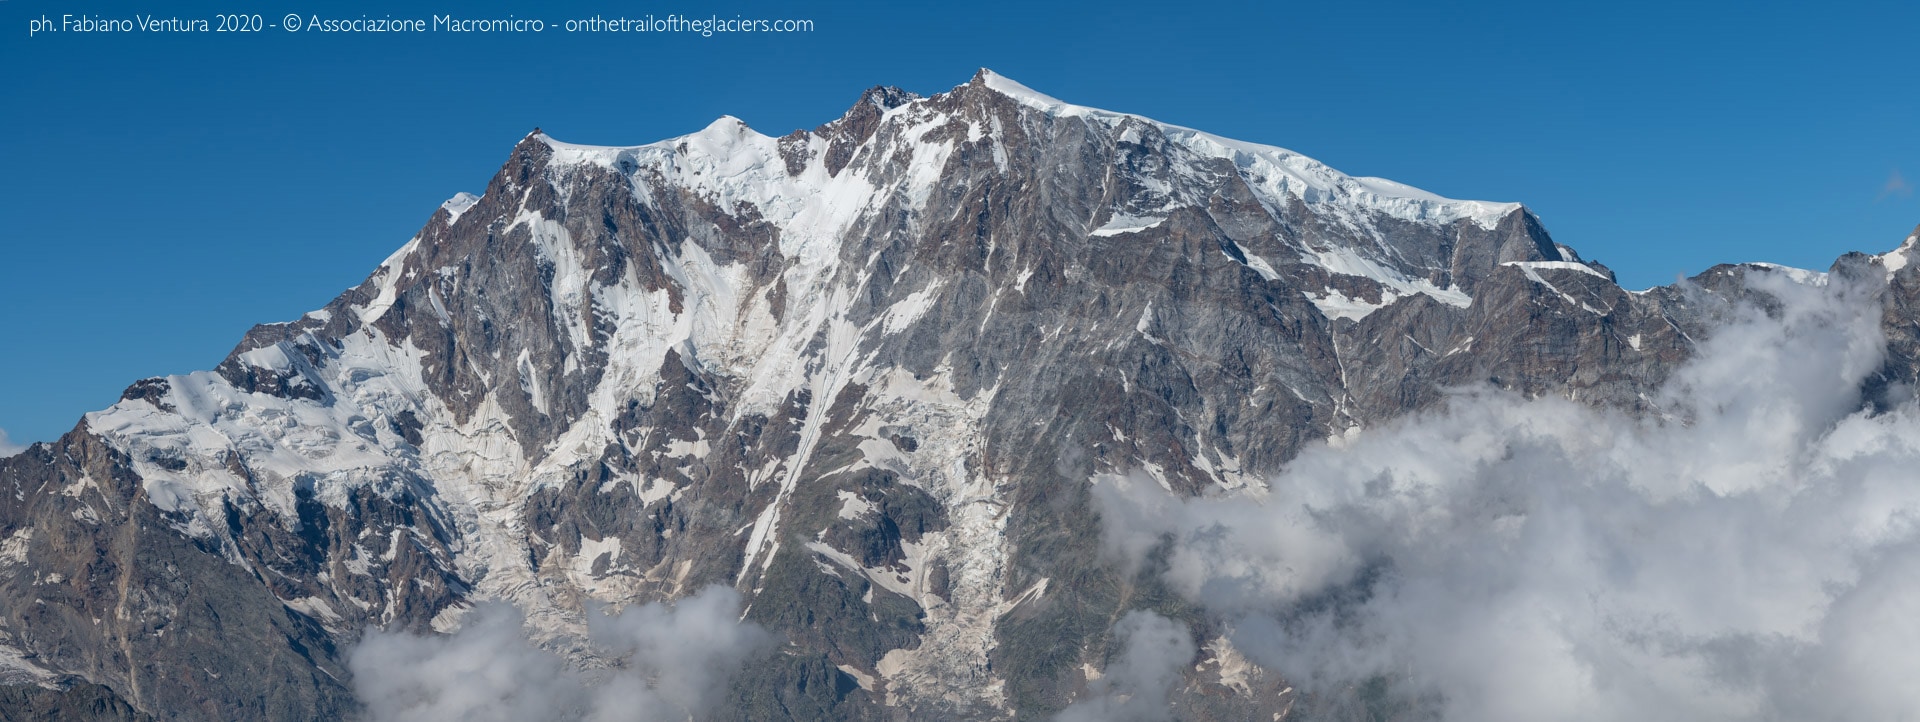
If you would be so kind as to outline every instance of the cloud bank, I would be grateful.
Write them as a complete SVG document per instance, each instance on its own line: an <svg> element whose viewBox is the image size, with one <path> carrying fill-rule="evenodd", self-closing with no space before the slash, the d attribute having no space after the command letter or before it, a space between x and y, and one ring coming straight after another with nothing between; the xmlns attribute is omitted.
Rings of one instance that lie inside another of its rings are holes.
<svg viewBox="0 0 1920 722"><path fill-rule="evenodd" d="M1226 622L1236 648L1308 692L1335 693L1369 679L1386 678L1393 704L1421 718L1455 720L1880 720L1920 718L1920 408L1911 401L1878 416L1860 412L1859 383L1881 363L1885 345L1871 288L1796 285L1773 273L1750 282L1782 301L1773 316L1749 308L1716 332L1656 399L1665 413L1645 420L1560 400L1487 393L1457 397L1444 409L1371 429L1343 445L1310 448L1269 484L1264 499L1176 499L1149 480L1104 477L1095 484L1109 552L1136 565L1158 545L1169 544L1168 582Z"/></svg>
<svg viewBox="0 0 1920 722"><path fill-rule="evenodd" d="M348 662L355 690L372 722L610 721L682 721L703 711L745 659L770 647L772 636L756 625L738 622L742 599L733 589L715 586L670 606L657 603L629 609L617 615L589 612L589 641L596 651L620 662L614 669L577 670L558 655L535 646L524 636L522 614L508 603L488 603L472 609L459 632L435 637L372 631L350 653Z"/></svg>

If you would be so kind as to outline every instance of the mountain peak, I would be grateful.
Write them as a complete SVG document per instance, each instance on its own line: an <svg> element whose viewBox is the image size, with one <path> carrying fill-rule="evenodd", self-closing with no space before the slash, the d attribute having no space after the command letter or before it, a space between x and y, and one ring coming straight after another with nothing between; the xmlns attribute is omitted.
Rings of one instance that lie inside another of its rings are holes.
<svg viewBox="0 0 1920 722"><path fill-rule="evenodd" d="M1072 105L1035 90L1012 79L986 68L981 68L967 85L987 89L1034 108L1049 112L1070 111L1091 111L1116 115L1120 114Z"/></svg>
<svg viewBox="0 0 1920 722"><path fill-rule="evenodd" d="M919 95L895 86L876 85L864 92L860 99L860 103L872 106L884 112L902 106L915 100L922 99Z"/></svg>
<svg viewBox="0 0 1920 722"><path fill-rule="evenodd" d="M1128 115L1066 104L983 68L967 85L929 99L880 85L820 130L771 139L729 116L689 134L634 147L584 146L529 133L479 195L457 194L362 283L296 321L255 327L216 370L142 380L60 441L1 459L0 568L0 685L21 660L110 689L140 710L179 720L336 718L359 709L348 680L375 675L346 657L368 629L447 631L483 601L515 603L542 646L592 656L593 606L641 608L717 585L746 596L746 611L709 610L787 638L738 685L714 688L712 719L772 719L800 706L760 690L837 690L838 706L786 718L1035 718L1069 706L1139 598L1112 594L1112 581L1142 574L1102 555L1100 490L1129 473L1149 487L1259 504L1265 480L1304 453L1323 453L1481 387L1649 413L1664 381L1710 331L1708 295L1745 293L1722 283L1626 293L1602 266L1580 261L1519 205L1450 200L1384 179L1348 176L1298 154ZM1219 694L1219 665L1201 665L1173 692L1235 720L1285 715L1293 682L1248 661L1234 674L1256 693ZM1920 385L1913 289L1920 281L1920 238L1880 263L1900 284L1887 309L1887 393Z"/></svg>
<svg viewBox="0 0 1920 722"><path fill-rule="evenodd" d="M814 132L827 136L833 136L836 130L852 127L862 127L877 123L879 117L894 109L923 98L919 95L895 86L876 85L864 91L856 102L839 118L817 127Z"/></svg>
<svg viewBox="0 0 1920 722"><path fill-rule="evenodd" d="M1350 176L1321 162L1285 148L1228 138L1188 127L1166 123L1138 115L1073 104L1041 92L984 67L955 92L988 91L1052 118L1077 118L1112 129L1119 137L1130 134L1124 129L1129 123L1154 128L1165 138L1202 156L1231 160L1236 166L1274 182L1277 197L1290 194L1310 202L1333 201L1379 211L1407 221L1445 223L1467 218L1489 231L1523 206L1517 203L1453 199L1385 178Z"/></svg>
<svg viewBox="0 0 1920 722"><path fill-rule="evenodd" d="M851 158L854 151L877 130L883 117L890 111L921 99L918 95L895 86L877 85L863 92L858 101L839 118L816 127L814 133L827 139L829 145L826 162L830 173L837 174Z"/></svg>

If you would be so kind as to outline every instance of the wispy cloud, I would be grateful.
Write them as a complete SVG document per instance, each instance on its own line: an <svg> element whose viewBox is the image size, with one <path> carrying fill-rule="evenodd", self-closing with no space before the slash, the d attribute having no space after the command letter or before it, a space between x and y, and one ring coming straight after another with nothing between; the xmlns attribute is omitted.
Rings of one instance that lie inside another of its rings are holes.
<svg viewBox="0 0 1920 722"><path fill-rule="evenodd" d="M1494 394L1456 398L1449 408L1373 428L1344 444L1310 448L1270 483L1265 498L1174 498L1149 479L1103 477L1095 486L1110 551L1133 561L1167 543L1167 581L1219 619L1236 649L1304 690L1338 694L1370 679L1388 679L1392 704L1443 720L1900 719L1920 711L1920 627L1911 622L1920 586L1920 402L1875 415L1860 409L1859 383L1880 366L1885 347L1875 292L1840 282L1818 289L1766 275L1753 283L1782 302L1772 315L1754 310L1714 332L1659 396L1663 418L1636 418L1567 401Z"/></svg>
<svg viewBox="0 0 1920 722"><path fill-rule="evenodd" d="M1125 641L1121 656L1105 668L1104 674L1090 685L1091 696L1077 701L1054 718L1054 722L1160 722L1171 718L1168 703L1169 692L1180 679L1180 674L1197 652L1186 625L1149 612L1136 610L1124 615L1115 627L1116 638Z"/></svg>
<svg viewBox="0 0 1920 722"><path fill-rule="evenodd" d="M25 446L12 442L5 429L0 429L0 458L14 455L24 450Z"/></svg>
<svg viewBox="0 0 1920 722"><path fill-rule="evenodd" d="M1890 198L1904 198L1911 197L1914 190L1912 185L1906 180L1898 169L1893 169L1883 185L1877 197L1876 202L1884 201Z"/></svg>

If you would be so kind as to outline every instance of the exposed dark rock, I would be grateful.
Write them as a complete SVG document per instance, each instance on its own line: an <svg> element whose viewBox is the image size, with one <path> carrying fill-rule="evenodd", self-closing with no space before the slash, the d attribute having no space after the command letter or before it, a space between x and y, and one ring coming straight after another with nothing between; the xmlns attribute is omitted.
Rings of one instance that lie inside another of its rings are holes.
<svg viewBox="0 0 1920 722"><path fill-rule="evenodd" d="M1180 494L1237 493L1323 440L1441 404L1455 391L1486 386L1645 413L1649 396L1735 308L1777 303L1746 280L1774 269L1723 265L1680 284L1630 294L1604 268L1555 243L1528 209L1393 196L1278 150L1234 145L1130 116L1058 110L987 73L932 98L875 87L839 120L773 140L728 119L687 137L629 150L574 147L536 133L518 143L477 202L437 209L415 240L360 285L298 321L254 327L214 373L144 380L63 438L0 461L0 556L0 641L71 686L0 688L0 716L296 720L351 717L357 709L343 655L367 628L432 631L474 602L501 597L564 621L594 601L625 605L681 598L717 583L747 594L746 618L783 636L779 650L748 663L712 719L1044 719L1068 705L1115 656L1114 621L1145 608L1188 624L1201 651L1172 700L1175 714L1192 720L1392 718L1386 696L1364 686L1341 698L1295 699L1276 675L1257 670L1229 685L1212 650L1219 622L1170 592L1154 567L1131 575L1103 555L1088 480L1107 473L1146 473ZM1920 389L1920 264L1853 254L1830 270L1881 298L1889 354L1861 392L1870 408L1890 409ZM542 641L584 658L570 627L553 622Z"/></svg>

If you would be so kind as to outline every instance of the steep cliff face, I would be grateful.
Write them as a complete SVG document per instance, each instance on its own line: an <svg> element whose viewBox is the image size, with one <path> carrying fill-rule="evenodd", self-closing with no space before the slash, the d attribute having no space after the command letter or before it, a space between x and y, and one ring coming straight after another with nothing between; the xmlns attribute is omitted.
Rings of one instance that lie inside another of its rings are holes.
<svg viewBox="0 0 1920 722"><path fill-rule="evenodd" d="M355 709L342 651L370 627L447 631L476 600L511 600L543 643L578 652L582 605L676 599L717 584L747 595L745 618L786 636L782 651L748 666L717 718L1043 718L1083 691L1113 654L1113 620L1135 607L1182 613L1183 603L1150 573L1130 575L1101 554L1089 479L1136 471L1183 495L1244 493L1310 445L1440 403L1450 389L1488 386L1639 411L1715 316L1746 293L1738 275L1789 271L1758 266L1716 268L1690 284L1633 293L1550 237L1522 206L1446 199L1381 179L1350 177L1292 152L1056 101L984 70L969 83L931 98L876 87L840 120L775 139L726 117L695 134L638 147L581 147L536 134L522 140L480 196L457 195L363 284L296 322L256 327L215 371L144 380L60 440L0 461L0 568L0 663L14 685L98 684L138 713L181 719L307 719ZM1284 681L1239 659L1197 609L1186 609L1201 650L1175 703L1190 718L1236 719L1282 712ZM1837 270L1885 276L1890 359L1875 383L1879 399L1917 383L1912 239L1899 252L1843 259Z"/></svg>

